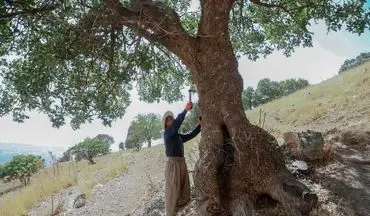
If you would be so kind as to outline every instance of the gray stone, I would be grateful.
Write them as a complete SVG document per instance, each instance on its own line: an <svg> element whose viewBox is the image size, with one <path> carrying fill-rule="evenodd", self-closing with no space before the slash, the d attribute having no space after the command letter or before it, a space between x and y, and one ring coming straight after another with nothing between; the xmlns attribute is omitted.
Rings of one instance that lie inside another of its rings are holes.
<svg viewBox="0 0 370 216"><path fill-rule="evenodd" d="M324 140L323 135L319 132L311 131L309 130L305 132L292 132L284 133L284 142L281 148L285 156L291 159L295 159L299 160L310 161L320 160L325 158L326 154L324 150Z"/></svg>
<svg viewBox="0 0 370 216"><path fill-rule="evenodd" d="M77 196L73 203L73 207L75 208L79 208L83 207L86 203L86 196L85 194L81 194Z"/></svg>

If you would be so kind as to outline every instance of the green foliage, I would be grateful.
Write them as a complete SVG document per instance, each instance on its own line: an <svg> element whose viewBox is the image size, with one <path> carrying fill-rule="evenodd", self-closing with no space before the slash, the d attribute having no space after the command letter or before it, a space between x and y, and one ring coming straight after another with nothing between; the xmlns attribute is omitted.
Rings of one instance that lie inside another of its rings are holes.
<svg viewBox="0 0 370 216"><path fill-rule="evenodd" d="M309 84L307 80L301 79L296 80L294 79L289 79L287 80L281 81L279 84L280 88L282 92L282 95L285 96L289 95L297 91L298 90L302 89L308 86Z"/></svg>
<svg viewBox="0 0 370 216"><path fill-rule="evenodd" d="M72 152L73 148L72 150L73 147L68 148L64 153L63 151L63 154L61 158L60 157L58 161L60 162L64 162L69 161L71 160Z"/></svg>
<svg viewBox="0 0 370 216"><path fill-rule="evenodd" d="M193 107L192 109L187 115L180 128L180 132L183 133L187 133L193 130L197 125L197 121L201 114L200 108L198 103L193 103Z"/></svg>
<svg viewBox="0 0 370 216"><path fill-rule="evenodd" d="M5 167L5 166L0 164L0 178L4 178L6 176Z"/></svg>
<svg viewBox="0 0 370 216"><path fill-rule="evenodd" d="M139 133L135 133L135 132L140 130L139 129L137 122L135 120L133 121L132 121L129 128L128 129L127 135L125 143L125 148L128 149L132 149L134 148L139 151L141 149L143 142L142 138L139 135Z"/></svg>
<svg viewBox="0 0 370 216"><path fill-rule="evenodd" d="M125 144L124 142L120 142L119 145L119 149L124 150Z"/></svg>
<svg viewBox="0 0 370 216"><path fill-rule="evenodd" d="M110 151L110 145L109 145L103 141L96 139L86 138L84 141L79 143L72 147L71 152L76 156L76 160L88 159L86 160L88 160L90 164L95 164L93 158L99 156L105 155L109 153Z"/></svg>
<svg viewBox="0 0 370 216"><path fill-rule="evenodd" d="M111 136L107 134L99 134L93 139L97 139L100 140L104 142L108 145L110 146L110 145L114 144L114 138Z"/></svg>
<svg viewBox="0 0 370 216"><path fill-rule="evenodd" d="M254 93L254 100L256 105L259 104L263 104L267 102L275 99L280 97L282 94L282 92L280 88L279 83L275 81L271 81L270 79L266 78L259 81L256 89Z"/></svg>
<svg viewBox="0 0 370 216"><path fill-rule="evenodd" d="M251 87L246 87L248 88L244 90L242 94L242 98L244 109L247 110L252 109L253 105L253 103L254 89Z"/></svg>
<svg viewBox="0 0 370 216"><path fill-rule="evenodd" d="M18 179L25 186L29 184L31 176L36 173L42 168L44 168L44 163L45 161L40 157L42 156L37 156L30 154L26 154L28 155L17 155L12 158L13 159L1 167L0 168L0 177L4 178L5 177L6 177L11 180L13 180Z"/></svg>
<svg viewBox="0 0 370 216"><path fill-rule="evenodd" d="M147 142L149 148L151 147L151 143L153 139L157 139L161 137L162 128L161 120L160 116L157 115L153 113L148 113L150 114L139 114L131 124L128 130L128 133L126 138L125 147L128 149L133 148L137 148L135 149L140 150L144 142Z"/></svg>
<svg viewBox="0 0 370 216"><path fill-rule="evenodd" d="M252 87L249 87L243 91L242 99L245 110L248 110L275 99L291 94L300 89L306 88L309 84L307 80L301 79L289 79L278 82L266 78L259 81L259 82L257 87L255 91Z"/></svg>
<svg viewBox="0 0 370 216"><path fill-rule="evenodd" d="M109 126L116 118L122 118L130 102L130 93L133 83L137 85L138 94L143 101L152 102L162 99L171 102L182 99L181 89L190 84L191 77L189 72L174 54L166 47L155 40L142 38L142 32L152 32L163 27L134 30L144 25L134 22L125 26L120 23L123 19L115 19L100 0L72 1L73 0L60 1L26 0L21 5L7 1L0 1L0 117L11 113L15 121L22 122L28 118L27 111L32 110L46 113L55 127L59 127L69 122L74 129L79 128L81 124L90 122L96 117L102 120L103 124ZM230 13L229 24L229 32L230 40L237 56L244 55L254 60L271 53L275 50L281 50L289 56L297 46L312 47L312 33L307 30L308 25L322 19L331 31L345 29L354 33L362 33L370 27L369 11L364 5L366 0L342 1L303 0L265 1L246 1L236 0ZM167 17L175 17L191 38L197 35L202 10L190 11L191 0L166 0L161 2L161 11L167 13ZM129 7L131 0L121 0L122 6Z"/></svg>
<svg viewBox="0 0 370 216"><path fill-rule="evenodd" d="M355 58L352 59L348 59L344 61L344 62L341 66L339 70L339 74L340 73L349 69L357 66L366 62L370 60L370 52L366 53L362 53Z"/></svg>

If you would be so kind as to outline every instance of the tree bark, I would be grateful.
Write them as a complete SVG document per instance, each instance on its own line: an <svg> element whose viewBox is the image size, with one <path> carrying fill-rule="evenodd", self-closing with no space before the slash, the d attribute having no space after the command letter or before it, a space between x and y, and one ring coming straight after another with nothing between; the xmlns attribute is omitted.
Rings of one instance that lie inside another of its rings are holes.
<svg viewBox="0 0 370 216"><path fill-rule="evenodd" d="M222 36L217 39L198 39L194 61L189 67L192 72L194 80L199 91L199 98L201 111L204 122L202 126L202 136L199 146L200 157L196 165L194 173L194 182L198 196L201 215L249 215L255 208L255 200L262 195L267 195L280 204L281 209L284 209L286 215L306 215L317 202L317 196L310 193L309 189L295 179L286 168L283 156L274 137L264 130L251 124L246 117L242 102L242 95L243 85L242 78L238 72L238 64L228 37ZM233 149L225 148L223 131L225 127L233 142Z"/></svg>
<svg viewBox="0 0 370 216"><path fill-rule="evenodd" d="M91 165L96 164L94 160L93 161L93 157L89 156L88 156L87 160L88 158L88 164Z"/></svg>
<svg viewBox="0 0 370 216"><path fill-rule="evenodd" d="M151 148L151 139L148 139L147 143L148 141L148 148Z"/></svg>
<svg viewBox="0 0 370 216"><path fill-rule="evenodd" d="M201 17L196 38L190 36L183 29L180 21L176 17L168 16L153 5L142 7L144 17L139 16L121 5L118 0L102 0L112 12L124 18L122 24L134 30L150 41L160 43L177 56L191 72L199 94L199 103L203 119L201 141L199 145L199 159L196 164L194 172L194 182L200 206L200 215L235 215L240 216L254 214L255 200L260 196L267 195L277 202L283 211L280 215L306 215L317 202L317 196L310 193L309 189L294 179L287 169L281 152L274 137L264 130L251 124L246 117L242 103L242 95L243 85L242 78L238 72L238 63L233 51L228 30L229 18L229 13L236 0L201 0ZM225 134L231 137L232 147L224 142ZM151 34L147 29L154 29ZM133 23L141 23L141 25L133 25ZM167 28L171 31L162 31Z"/></svg>

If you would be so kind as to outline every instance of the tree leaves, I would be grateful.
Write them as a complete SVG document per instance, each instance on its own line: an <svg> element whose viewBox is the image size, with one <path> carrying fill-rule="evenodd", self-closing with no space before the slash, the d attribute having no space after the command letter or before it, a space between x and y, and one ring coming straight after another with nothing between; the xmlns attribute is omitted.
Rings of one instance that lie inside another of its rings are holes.
<svg viewBox="0 0 370 216"><path fill-rule="evenodd" d="M44 163L45 161L39 156L34 155L30 154L25 154L27 155L16 155L12 158L13 159L1 167L0 168L0 177L2 178L7 177L11 180L19 179L22 183L24 185L25 185L29 184L30 178L33 174L37 173L40 169L44 167Z"/></svg>
<svg viewBox="0 0 370 216"><path fill-rule="evenodd" d="M92 164L94 163L93 158L99 156L105 155L109 153L110 151L110 145L106 143L106 142L99 139L95 139L87 138L84 141L77 144L71 148L71 153L76 156L77 161L78 160L87 159L91 165Z"/></svg>
<svg viewBox="0 0 370 216"><path fill-rule="evenodd" d="M99 134L93 139L96 139L102 141L108 145L111 146L113 143L114 145L114 138L111 136L107 134Z"/></svg>
<svg viewBox="0 0 370 216"><path fill-rule="evenodd" d="M355 58L351 59L346 59L339 69L339 73L343 72L344 71L357 66L365 62L370 60L370 52L366 53L362 53Z"/></svg>
<svg viewBox="0 0 370 216"><path fill-rule="evenodd" d="M162 26L142 24L137 18L134 24L119 18L99 0L76 1L72 0L47 2L39 0L27 0L22 7L3 1L0 5L0 116L12 114L15 121L22 122L28 118L27 113L31 110L46 113L55 127L60 127L68 121L75 130L82 124L91 122L94 118L98 118L108 127L116 118L122 118L130 102L130 93L133 86L137 87L140 99L149 102L164 100L172 102L182 99L181 90L191 83L191 75L178 57L171 53L165 38L172 33ZM245 55L254 60L270 54L275 50L282 50L288 57L297 46L312 46L312 33L308 29L309 25L320 20L324 20L329 30L336 31L344 28L349 31L360 34L370 27L369 9L364 7L366 0L358 0L341 2L316 0L311 1L299 0L257 0L245 1L237 0L233 6L229 21L229 37L237 56ZM201 11L190 10L192 0L154 1L155 6L146 8L161 12L166 22L173 29L180 30L188 39L201 40L203 36L198 35L199 22ZM129 0L120 1L124 7L132 6ZM152 26L141 30L143 25ZM162 34L154 34L157 30ZM184 48L181 52L189 52Z"/></svg>
<svg viewBox="0 0 370 216"><path fill-rule="evenodd" d="M148 143L148 147L151 147L151 142L152 140L160 138L162 135L163 126L162 125L160 116L157 115L153 113L148 113L150 114L140 114L136 116L135 120L131 122L126 139L125 145L126 149L135 148L139 151L142 146L145 141L146 142Z"/></svg>

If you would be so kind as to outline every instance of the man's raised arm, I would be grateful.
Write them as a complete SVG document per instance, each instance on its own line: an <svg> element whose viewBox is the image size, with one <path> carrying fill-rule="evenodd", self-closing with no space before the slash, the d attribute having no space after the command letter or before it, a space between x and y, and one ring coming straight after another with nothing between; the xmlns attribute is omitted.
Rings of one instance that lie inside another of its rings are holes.
<svg viewBox="0 0 370 216"><path fill-rule="evenodd" d="M166 129L166 132L167 136L170 136L178 132L179 128L180 130L181 125L185 118L186 114L192 107L192 103L188 103L185 108L184 111L179 114L173 122L171 126Z"/></svg>
<svg viewBox="0 0 370 216"><path fill-rule="evenodd" d="M192 139L198 135L201 131L201 125L199 124L193 131L187 134L180 134L181 138L184 143Z"/></svg>

